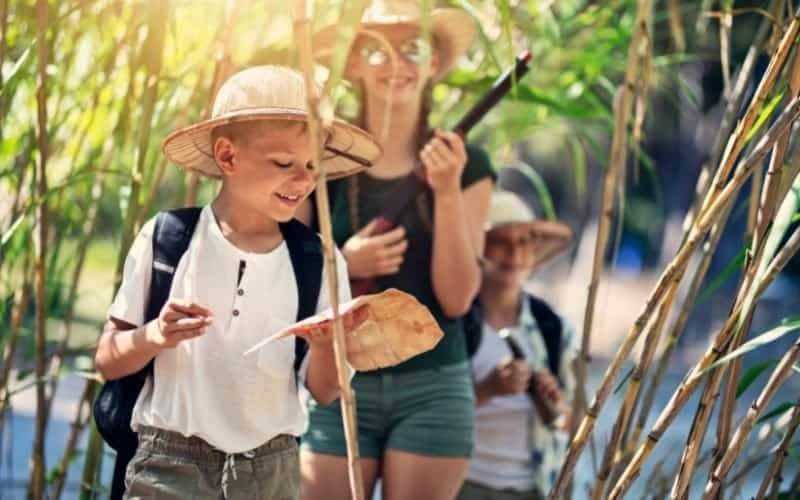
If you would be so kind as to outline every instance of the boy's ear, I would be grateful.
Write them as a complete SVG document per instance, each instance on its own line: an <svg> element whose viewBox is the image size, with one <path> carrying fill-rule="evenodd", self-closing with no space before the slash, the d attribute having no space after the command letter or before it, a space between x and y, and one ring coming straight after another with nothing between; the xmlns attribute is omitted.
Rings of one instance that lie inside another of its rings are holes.
<svg viewBox="0 0 800 500"><path fill-rule="evenodd" d="M232 174L235 168L234 165L234 158L235 154L233 142L228 138L223 136L217 138L213 146L214 152L214 158L217 165L225 176Z"/></svg>

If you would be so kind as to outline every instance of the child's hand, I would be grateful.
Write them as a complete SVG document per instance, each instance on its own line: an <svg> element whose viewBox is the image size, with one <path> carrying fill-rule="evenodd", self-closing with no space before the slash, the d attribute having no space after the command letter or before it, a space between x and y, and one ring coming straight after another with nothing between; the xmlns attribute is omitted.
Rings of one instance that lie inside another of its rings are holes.
<svg viewBox="0 0 800 500"><path fill-rule="evenodd" d="M459 135L452 132L437 129L433 138L425 145L420 154L421 159L425 167L426 180L435 194L459 192L461 188L461 177L467 161L467 157L464 142Z"/></svg>
<svg viewBox="0 0 800 500"><path fill-rule="evenodd" d="M213 320L213 316L209 310L193 302L170 298L164 306L155 322L156 328L147 328L147 338L150 343L162 349L173 348L180 342L203 335Z"/></svg>
<svg viewBox="0 0 800 500"><path fill-rule="evenodd" d="M541 394L547 401L556 404L560 402L562 398L562 396L558 381L554 375L548 370L539 370L534 373L533 378L534 387L537 393Z"/></svg>
<svg viewBox="0 0 800 500"><path fill-rule="evenodd" d="M316 346L332 348L333 336L333 321L326 321L312 327L297 331L297 334L307 340L312 347ZM359 327L368 317L368 305L365 304L342 315L342 318L345 334Z"/></svg>
<svg viewBox="0 0 800 500"><path fill-rule="evenodd" d="M524 360L511 360L497 366L486 380L489 394L496 396L510 395L523 393L526 391L532 375L530 368Z"/></svg>

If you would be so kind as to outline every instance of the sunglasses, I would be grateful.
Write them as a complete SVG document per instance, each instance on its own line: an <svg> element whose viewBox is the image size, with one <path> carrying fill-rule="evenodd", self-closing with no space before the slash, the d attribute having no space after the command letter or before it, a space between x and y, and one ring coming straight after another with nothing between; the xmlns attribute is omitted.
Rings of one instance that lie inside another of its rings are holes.
<svg viewBox="0 0 800 500"><path fill-rule="evenodd" d="M424 38L411 38L392 48L404 59L409 62L418 65L424 64L429 61L432 55L432 48L430 43ZM390 61L391 57L386 46L376 41L371 41L361 48L359 52L361 56L368 65L374 67L383 65Z"/></svg>

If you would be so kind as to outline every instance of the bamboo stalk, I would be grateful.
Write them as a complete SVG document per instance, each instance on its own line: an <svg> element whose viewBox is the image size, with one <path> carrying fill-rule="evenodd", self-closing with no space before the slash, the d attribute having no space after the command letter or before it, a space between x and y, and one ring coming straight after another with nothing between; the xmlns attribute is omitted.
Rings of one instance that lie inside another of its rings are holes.
<svg viewBox="0 0 800 500"><path fill-rule="evenodd" d="M3 356L3 362L0 368L0 435L2 435L5 411L10 400L10 393L8 385L8 381L18 341L20 327L27 311L31 295L33 266L30 258L26 255L24 266L23 281L15 291L13 304Z"/></svg>
<svg viewBox="0 0 800 500"><path fill-rule="evenodd" d="M31 473L27 498L35 500L43 499L45 484L45 473L46 469L44 452L46 420L44 411L46 402L44 377L45 373L46 327L47 308L46 267L48 228L49 220L47 206L47 171L48 149L47 124L47 77L46 70L48 59L47 31L48 27L48 7L47 0L38 0L36 5L37 15L38 75L37 104L37 138L39 157L36 167L37 193L38 197L35 246L36 255L35 264L36 356L35 371L37 379L36 390L36 421L31 464Z"/></svg>
<svg viewBox="0 0 800 500"><path fill-rule="evenodd" d="M719 18L720 55L720 59L723 79L723 91L725 96L729 96L731 91L730 64L730 37L733 19L732 12L732 2L723 2L723 9Z"/></svg>
<svg viewBox="0 0 800 500"><path fill-rule="evenodd" d="M744 301L738 303L736 308L727 321L709 349L676 390L666 407L662 411L646 440L639 448L619 479L609 498L621 498L640 471L643 464L662 435L697 386L705 371L722 353L721 349L725 346L734 332ZM754 302L759 298L768 285L797 251L800 246L800 227L776 256L772 260L763 277L750 298Z"/></svg>
<svg viewBox="0 0 800 500"><path fill-rule="evenodd" d="M91 415L91 406L94 399L96 385L90 380L86 380L83 393L79 399L78 405L75 417L71 425L71 430L64 448L61 461L52 479L50 494L50 499L57 500L60 498L67 476L69 464L77 446L78 441L82 431ZM87 410L86 417L83 416L84 406Z"/></svg>
<svg viewBox="0 0 800 500"><path fill-rule="evenodd" d="M50 411L57 392L59 378L57 375L61 368L71 337L75 303L77 299L78 286L80 282L90 242L95 229L101 196L102 196L105 175L100 173L95 177L91 191L91 195L86 216L82 225L79 247L75 259L75 266L71 275L70 286L67 297L67 308L64 314L63 323L64 332L57 348L50 360L50 366L48 371L52 377L45 409L46 419L49 419Z"/></svg>
<svg viewBox="0 0 800 500"><path fill-rule="evenodd" d="M157 99L159 78L162 65L168 16L161 11L169 12L169 1L164 1L160 10L152 8L148 13L148 25L147 36L143 43L142 54L145 69L144 76L142 98L142 112L136 146L136 156L131 173L129 205L122 231L121 248L126 250L131 244L136 232L136 224L140 208L140 194L144 167L150 142L154 111ZM117 279L121 280L124 259L120 259L116 271ZM119 286L119 282L115 282L114 287L115 291Z"/></svg>
<svg viewBox="0 0 800 500"><path fill-rule="evenodd" d="M611 392L614 380L641 333L656 305L670 289L678 285L686 268L689 258L710 226L718 220L723 209L733 198L748 177L774 144L778 136L786 131L800 113L800 100L795 99L782 113L746 159L726 186L709 205L707 210L699 216L686 242L663 272L631 329L616 353L609 366L593 401L567 451L566 457L555 486L551 493L551 499L560 498L573 470L578 458L594 428L598 414ZM648 453L654 442L658 440L659 435L645 443L647 450L641 453ZM637 464L633 461L626 470Z"/></svg>
<svg viewBox="0 0 800 500"><path fill-rule="evenodd" d="M668 0L667 4L668 8L669 20L671 34L675 45L675 50L678 52L684 52L686 49L686 43L684 31L682 24L680 5L679 0Z"/></svg>
<svg viewBox="0 0 800 500"><path fill-rule="evenodd" d="M570 435L574 439L578 431L577 423L581 420L586 410L586 379L591 357L590 353L592 326L600 275L604 266L604 258L613 212L613 202L617 181L617 171L622 170L627 158L627 126L631 113L634 99L633 95L639 69L639 54L640 44L647 31L646 17L650 7L650 0L638 0L635 26L628 51L628 61L623 85L617 91L614 102L614 133L609 160L604 177L602 205L598 223L598 230L594 255L592 276L589 286L584 316L580 355L575 364L576 393L574 403L573 415L570 426ZM571 471L563 468L553 494L562 495L571 476Z"/></svg>
<svg viewBox="0 0 800 500"><path fill-rule="evenodd" d="M592 495L593 500L600 500L603 496L607 480L615 463L621 458L622 452L621 448L622 438L638 399L643 378L648 368L660 339L666 319L676 292L676 288L672 288L667 294L660 306L655 320L643 343L642 349L633 371L623 403L614 425L611 438L607 445L603 460Z"/></svg>
<svg viewBox="0 0 800 500"><path fill-rule="evenodd" d="M346 342L342 320L339 312L338 279L336 267L335 244L333 240L329 209L329 201L325 169L321 166L321 134L323 127L319 114L320 98L317 94L312 75L312 55L310 23L306 0L294 0L294 36L297 44L306 87L306 95L309 120L310 142L314 165L318 166L319 176L317 181L316 194L317 213L324 251L326 279L333 312L333 343L337 375L341 393L340 400L347 449L349 478L352 498L356 500L364 500L364 488L360 463L355 394L350 384L349 370L346 358Z"/></svg>
<svg viewBox="0 0 800 500"><path fill-rule="evenodd" d="M721 481L725 477L735 461L754 426L759 415L772 398L779 387L792 372L794 363L800 358L800 337L784 356L772 374L769 380L759 396L751 406L734 434L728 447L720 462L707 483L704 495L704 500L714 498L720 486Z"/></svg>
<svg viewBox="0 0 800 500"><path fill-rule="evenodd" d="M781 471L785 459L788 454L788 450L795 432L800 424L800 400L798 400L792 412L789 423L786 428L786 432L777 449L774 457L767 470L756 494L755 500L762 500L767 493L768 488L772 485L770 495L774 496L777 494L781 480Z"/></svg>
<svg viewBox="0 0 800 500"><path fill-rule="evenodd" d="M723 158L710 187L710 197L706 197L705 203L712 201L723 188L729 176L735 162L744 145L748 133L757 119L758 115L769 95L784 65L800 29L800 16L796 15L792 19L782 38L777 50L771 58L767 69L759 84L743 118L741 119L733 133L732 141L729 141L722 158ZM701 213L705 211L707 207L704 203Z"/></svg>

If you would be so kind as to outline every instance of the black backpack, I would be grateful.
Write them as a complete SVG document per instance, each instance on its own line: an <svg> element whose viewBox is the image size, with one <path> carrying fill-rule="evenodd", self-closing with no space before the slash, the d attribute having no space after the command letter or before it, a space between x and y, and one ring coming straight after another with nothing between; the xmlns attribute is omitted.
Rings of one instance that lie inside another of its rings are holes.
<svg viewBox="0 0 800 500"><path fill-rule="evenodd" d="M562 322L560 318L550 307L546 302L531 295L527 295L530 307L544 341L547 353L548 368L557 378L560 371L562 332ZM468 355L471 359L475 355L481 343L483 331L483 319L478 299L476 300L469 311L462 319Z"/></svg>
<svg viewBox="0 0 800 500"><path fill-rule="evenodd" d="M153 360L138 372L113 381L106 381L94 403L93 412L96 425L101 436L117 453L111 490L111 499L119 499L123 497L125 471L138 446L138 436L129 428L134 405L146 380L153 372ZM189 245L201 211L198 206L161 212L156 217L153 235L153 260L148 302L145 312L145 323L157 318L170 293L174 271ZM315 314L321 284L323 264L321 243L317 234L296 219L279 225L288 248L298 288L298 321ZM307 342L296 336L294 369L296 374L308 349Z"/></svg>

